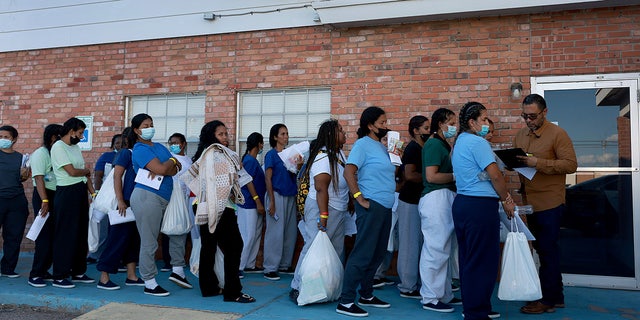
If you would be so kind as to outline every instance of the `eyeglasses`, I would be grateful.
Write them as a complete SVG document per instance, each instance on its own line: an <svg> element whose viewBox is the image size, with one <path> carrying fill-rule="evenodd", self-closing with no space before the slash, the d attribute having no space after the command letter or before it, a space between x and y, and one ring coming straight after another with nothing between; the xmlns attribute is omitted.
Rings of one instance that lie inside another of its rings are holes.
<svg viewBox="0 0 640 320"><path fill-rule="evenodd" d="M521 116L525 121L528 119L534 121L532 120L536 120L540 114L541 114L545 111L543 110L538 113L530 114L522 113Z"/></svg>

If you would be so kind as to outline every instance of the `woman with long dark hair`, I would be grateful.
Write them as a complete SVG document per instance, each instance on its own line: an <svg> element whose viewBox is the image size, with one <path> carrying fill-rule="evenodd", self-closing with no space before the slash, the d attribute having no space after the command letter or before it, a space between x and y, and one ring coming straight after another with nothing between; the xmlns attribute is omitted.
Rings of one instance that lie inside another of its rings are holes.
<svg viewBox="0 0 640 320"><path fill-rule="evenodd" d="M200 225L200 235L201 243L199 271L199 283L202 296L207 297L223 294L223 301L243 303L255 302L255 298L242 292L242 287L239 276L240 259L243 247L243 242L238 225L235 209L236 202L244 200L237 177L237 172L242 168L238 154L228 148L229 143L227 128L221 121L215 120L204 125L201 131L198 148L193 158L193 164L191 168L185 175L193 186L194 179L200 190L193 190L199 202L196 212L196 223ZM219 288L219 280L214 272L215 256L218 246L224 255L224 289ZM250 181L247 185L252 199L258 195Z"/></svg>
<svg viewBox="0 0 640 320"><path fill-rule="evenodd" d="M247 137L247 148L242 158L242 165L245 170L252 178L252 182L256 192L254 197L247 186L242 186L242 192L245 199L245 203L238 206L238 223L240 231L244 244L240 261L240 272L259 272L263 270L256 267L256 261L262 236L263 218L265 213L264 202L266 188L264 172L256 157L262 152L264 145L263 137L260 133L254 132Z"/></svg>
<svg viewBox="0 0 640 320"><path fill-rule="evenodd" d="M53 242L55 214L53 209L55 196L56 185L56 181L51 162L50 150L53 144L60 139L60 134L63 127L58 124L50 124L45 127L43 135L43 145L32 153L30 159L34 189L32 199L32 204L35 216L41 215L43 218L49 216L35 241L35 249L32 266L28 282L32 287L46 287L45 281L52 280L51 275L48 271L52 264L53 254Z"/></svg>
<svg viewBox="0 0 640 320"><path fill-rule="evenodd" d="M360 118L360 125L357 131L358 139L355 143L347 160L344 176L352 196L356 200L355 209L357 216L357 234L354 246L347 260L340 302L336 308L336 312L352 316L368 316L367 312L356 305L356 291L359 287L360 297L357 301L359 305L382 308L389 308L390 304L379 299L373 295L373 280L376 270L382 261L387 248L391 224L391 212L395 199L395 174L396 168L391 162L387 149L380 141L388 132L386 113L379 107L373 106L365 109Z"/></svg>
<svg viewBox="0 0 640 320"><path fill-rule="evenodd" d="M61 288L75 288L74 282L91 283L95 281L84 274L87 268L86 257L88 250L88 244L86 240L88 236L88 221L89 199L88 194L95 198L96 193L91 182L91 171L85 167L85 162L78 144L82 140L86 124L78 118L70 118L63 125L60 139L51 147L51 161L57 184L54 210L56 214L54 230L53 261L53 286Z"/></svg>
<svg viewBox="0 0 640 320"><path fill-rule="evenodd" d="M338 256L342 257L344 249L344 221L349 202L348 187L344 176L345 158L342 148L346 141L346 135L338 120L332 119L322 123L319 129L317 137L311 148L309 156L303 174L309 177L309 191L305 203L303 221L304 219L304 245L299 257L291 286L290 298L295 302L299 293L301 277L299 269L318 231L326 232Z"/></svg>
<svg viewBox="0 0 640 320"><path fill-rule="evenodd" d="M486 107L477 102L469 102L462 107L459 116L460 133L457 138L451 159L456 181L457 193L453 202L452 211L459 252L459 260L461 291L463 299L463 314L467 320L488 319L491 313L491 298L497 276L500 256L499 223L498 202L502 201L504 210L509 217L513 217L515 204L508 190L503 176L499 169L489 143L484 137L489 130L489 126Z"/></svg>
<svg viewBox="0 0 640 320"><path fill-rule="evenodd" d="M152 118L146 114L137 114L131 121L132 130L130 135L136 142L133 147L132 156L133 167L136 173L142 169L148 170L151 177L163 176L159 189L140 183L136 183L130 199L131 207L136 217L136 224L141 242L139 256L139 270L141 277L144 281L144 293L156 296L166 296L170 294L167 290L158 285L155 278L158 272L154 257L158 246L157 240L160 231L162 220L173 190L173 176L177 174L181 168L180 162L173 158L170 153L164 145L152 142L155 131ZM169 280L184 288L193 288L187 280L184 270L185 262L185 243L188 233L181 235L170 235L170 251L172 270Z"/></svg>

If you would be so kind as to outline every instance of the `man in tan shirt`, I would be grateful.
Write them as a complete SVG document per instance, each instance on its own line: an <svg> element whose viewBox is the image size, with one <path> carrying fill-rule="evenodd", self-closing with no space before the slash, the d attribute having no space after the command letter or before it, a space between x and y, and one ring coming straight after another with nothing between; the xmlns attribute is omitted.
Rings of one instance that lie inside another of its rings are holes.
<svg viewBox="0 0 640 320"><path fill-rule="evenodd" d="M521 312L529 314L540 314L546 312L554 312L556 308L564 308L564 300L558 241L561 217L565 209L565 191L566 175L576 172L577 162L572 142L565 130L547 120L546 115L548 110L544 98L537 94L532 94L524 98L522 105L523 111L522 115L527 126L518 132L514 141L514 146L523 149L529 156L518 158L529 167L536 168L536 173L531 181L520 175L522 185L524 202L533 206L534 213L528 217L529 227L536 238L532 245L540 257L540 265L539 274L542 291L542 299L528 303L521 308Z"/></svg>

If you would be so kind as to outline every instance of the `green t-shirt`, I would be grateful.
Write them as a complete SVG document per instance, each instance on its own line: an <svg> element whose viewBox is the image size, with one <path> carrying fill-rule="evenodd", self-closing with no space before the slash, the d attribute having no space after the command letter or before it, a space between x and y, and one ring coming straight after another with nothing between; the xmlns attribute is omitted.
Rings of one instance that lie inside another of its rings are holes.
<svg viewBox="0 0 640 320"><path fill-rule="evenodd" d="M30 160L32 175L33 186L36 187L36 182L34 178L37 176L44 176L45 188L51 190L56 190L56 180L51 163L51 158L48 150L44 147L40 147L35 151L31 154Z"/></svg>
<svg viewBox="0 0 640 320"><path fill-rule="evenodd" d="M67 145L64 141L59 140L52 146L51 153L51 162L58 186L67 186L76 184L80 182L87 182L87 178L85 176L79 177L73 177L69 175L63 167L66 165L70 164L77 169L85 169L85 163L78 145Z"/></svg>
<svg viewBox="0 0 640 320"><path fill-rule="evenodd" d="M425 169L423 171L423 182L424 188L422 192L422 196L430 192L445 188L455 191L455 182L440 184L428 183L426 177L426 167L433 166L438 166L438 172L443 173L453 173L450 154L449 150L445 147L445 142L439 139L431 137L427 141L422 148L422 164Z"/></svg>

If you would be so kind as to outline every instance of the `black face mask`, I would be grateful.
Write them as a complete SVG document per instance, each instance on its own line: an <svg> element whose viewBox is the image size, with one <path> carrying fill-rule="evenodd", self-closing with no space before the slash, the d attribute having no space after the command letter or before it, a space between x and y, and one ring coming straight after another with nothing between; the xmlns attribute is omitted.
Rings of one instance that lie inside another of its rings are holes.
<svg viewBox="0 0 640 320"><path fill-rule="evenodd" d="M426 142L427 140L430 136L430 134L421 134L420 137L423 142Z"/></svg>
<svg viewBox="0 0 640 320"><path fill-rule="evenodd" d="M71 145L76 145L82 140L79 138L75 137L71 137L70 140Z"/></svg>
<svg viewBox="0 0 640 320"><path fill-rule="evenodd" d="M378 128L378 132L376 133L374 133L378 139L381 139L390 131L392 130L386 129Z"/></svg>

